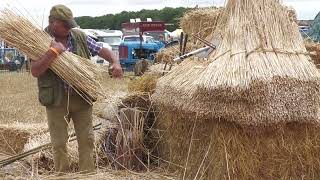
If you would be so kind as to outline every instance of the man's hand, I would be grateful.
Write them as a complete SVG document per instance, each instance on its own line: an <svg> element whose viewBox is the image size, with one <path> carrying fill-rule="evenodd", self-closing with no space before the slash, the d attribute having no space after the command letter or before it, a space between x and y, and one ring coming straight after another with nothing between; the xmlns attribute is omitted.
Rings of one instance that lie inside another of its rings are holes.
<svg viewBox="0 0 320 180"><path fill-rule="evenodd" d="M117 64L112 64L110 68L112 73L112 77L117 78L122 78L123 76L123 72L120 64L116 63Z"/></svg>
<svg viewBox="0 0 320 180"><path fill-rule="evenodd" d="M57 42L53 40L51 43L50 47L51 47L57 50L59 54L62 54L65 50L66 52L66 49L62 43L58 42Z"/></svg>

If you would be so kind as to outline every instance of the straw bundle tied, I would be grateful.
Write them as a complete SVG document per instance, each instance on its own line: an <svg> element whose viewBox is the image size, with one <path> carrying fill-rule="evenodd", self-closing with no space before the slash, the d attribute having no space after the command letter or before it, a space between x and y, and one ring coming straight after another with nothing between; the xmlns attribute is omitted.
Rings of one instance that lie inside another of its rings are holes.
<svg viewBox="0 0 320 180"><path fill-rule="evenodd" d="M45 32L36 27L28 20L12 10L6 9L0 11L0 39L2 39L11 46L15 47L32 59L36 60L48 51L51 41L54 40ZM50 68L61 78L66 82L71 85L73 89L89 103L92 104L92 99L97 99L103 97L101 85L99 83L96 79L100 70L96 65L89 60L66 51L62 54L58 56L56 60L51 64Z"/></svg>
<svg viewBox="0 0 320 180"><path fill-rule="evenodd" d="M256 1L248 0L229 0L225 12L229 17L225 26L223 38L216 52L210 58L211 63L207 67L194 82L192 98L188 99L184 102L189 109L196 110L199 116L205 115L209 118L221 118L231 121L238 122L244 125L264 125L292 121L297 121L319 123L318 112L319 114L319 80L320 74L311 60L304 46L302 38L295 23L291 23L287 16L287 12L283 6L276 0L260 0ZM186 79L185 74L177 75L176 79L181 78ZM203 102L195 104L192 102ZM173 98L170 95L166 98Z"/></svg>

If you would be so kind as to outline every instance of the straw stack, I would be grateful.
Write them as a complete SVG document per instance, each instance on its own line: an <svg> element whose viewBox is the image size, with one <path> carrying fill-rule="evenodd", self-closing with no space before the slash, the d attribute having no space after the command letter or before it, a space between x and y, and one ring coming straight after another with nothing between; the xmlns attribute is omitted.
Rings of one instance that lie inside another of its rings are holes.
<svg viewBox="0 0 320 180"><path fill-rule="evenodd" d="M209 117L216 118L222 118L227 120L249 125L263 125L296 121L318 123L319 92L319 83L320 73L312 62L304 46L303 41L296 24L289 21L287 17L287 11L276 0L258 1L244 0L238 1L230 0L227 5L226 12L229 16L224 32L223 39L217 50L210 60L211 62L195 82L197 89L193 95L193 101L202 102L203 107L197 106L198 109L208 113ZM189 106L193 109L194 105L190 102Z"/></svg>
<svg viewBox="0 0 320 180"><path fill-rule="evenodd" d="M159 79L157 83L157 87L155 92L152 96L153 102L154 100L157 104L163 108L174 112L178 112L178 111L186 113L192 113L197 111L190 111L190 107L186 106L188 101L192 98L192 94L195 93L195 88L194 82L208 65L208 61L206 59L194 57L195 58L190 58L185 60L166 75ZM197 102L193 102L194 104Z"/></svg>
<svg viewBox="0 0 320 180"><path fill-rule="evenodd" d="M319 68L320 60L320 44L318 43L311 42L309 41L305 41L305 45L307 50L308 50L313 61L315 65Z"/></svg>
<svg viewBox="0 0 320 180"><path fill-rule="evenodd" d="M209 8L205 8L193 9L185 13L183 17L182 17L180 21L180 25L185 33L190 34L194 34L198 36L203 39L211 40L210 36L211 36L214 31L216 35L221 34L216 31L221 28L218 23L218 19L219 20L221 15L224 10L223 8L211 7L207 7Z"/></svg>
<svg viewBox="0 0 320 180"><path fill-rule="evenodd" d="M229 0L225 12L228 17L221 43L216 51L203 66L202 70L194 75L187 75L188 63L193 68L192 60L185 61L165 76L159 79L155 93L152 97L159 106L159 113L155 127L159 133L157 141L160 154L160 159L168 163L169 170L180 171L182 179L320 179L319 163L320 155L319 137L320 133L318 112L319 106L319 73L309 57L295 23L289 20L286 9L280 5L278 0ZM171 83L178 80L186 82L187 86L182 83Z"/></svg>
<svg viewBox="0 0 320 180"><path fill-rule="evenodd" d="M186 52L190 52L194 50L199 49L205 45L199 40L193 37L192 35L195 35L203 40L206 40L210 42L213 38L220 38L221 34L221 30L223 26L223 22L218 23L219 20L223 21L224 19L220 17L223 15L223 8L209 7L210 8L205 8L193 9L187 12L183 16L180 21L180 25L185 33L189 35L189 42L186 47ZM157 62L172 63L172 60L178 56L179 52L179 45L174 46L163 49L159 52L157 54L156 58Z"/></svg>
<svg viewBox="0 0 320 180"><path fill-rule="evenodd" d="M0 11L0 39L2 39L11 46L16 48L20 51L24 53L29 57L34 60L36 60L40 57L45 53L46 53L50 45L52 38L48 34L34 26L30 21L14 12L8 9L5 9ZM92 99L97 99L103 96L100 84L96 79L97 74L99 74L99 68L93 63L91 61L76 55L69 52L64 52L51 64L50 68L61 78L73 87L74 90L85 99L88 103L92 104Z"/></svg>
<svg viewBox="0 0 320 180"><path fill-rule="evenodd" d="M0 125L0 151L1 153L10 154L15 154L20 153L24 150L23 149L29 138L35 136L44 132L46 132L47 126L46 124L30 124L16 123L12 123L10 124L4 124Z"/></svg>

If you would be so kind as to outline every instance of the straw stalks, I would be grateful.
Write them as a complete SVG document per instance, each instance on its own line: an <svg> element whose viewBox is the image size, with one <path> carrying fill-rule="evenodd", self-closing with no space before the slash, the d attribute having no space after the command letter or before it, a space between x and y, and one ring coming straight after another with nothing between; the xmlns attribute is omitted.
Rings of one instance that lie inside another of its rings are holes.
<svg viewBox="0 0 320 180"><path fill-rule="evenodd" d="M297 121L302 122L315 123L319 123L319 81L320 73L312 62L304 46L303 41L296 24L289 21L286 10L277 0L261 0L257 1L247 0L235 1L237 0L229 0L225 12L229 16L224 30L223 39L216 52L211 56L209 64L194 82L196 90L193 90L192 99L184 102L189 106L191 110L197 109L199 116L204 116L210 118L220 118L246 125L254 125L258 126L263 125ZM202 104L193 104L193 102L202 102ZM180 78L186 77L183 73Z"/></svg>
<svg viewBox="0 0 320 180"><path fill-rule="evenodd" d="M29 57L34 60L36 60L42 56L48 49L52 40L53 40L49 35L35 26L28 20L14 11L7 9L3 9L0 13L0 32L1 30L0 38L2 39L11 46L16 48L20 51L24 53ZM92 104L92 100L103 97L101 86L97 80L96 82L96 77L100 70L91 61L76 55L69 52L64 52L52 63L50 67L59 77L72 86L73 89L89 103Z"/></svg>
<svg viewBox="0 0 320 180"><path fill-rule="evenodd" d="M250 126L245 127L227 121L222 119L213 121L212 119L196 119L184 114L180 116L179 113L173 113L165 111L161 113L157 116L158 120L155 127L159 130L161 138L158 148L161 153L159 157L173 163L168 163L168 170L174 172L178 171L181 175L185 172L185 179L320 179L320 155L319 126L315 126L303 123L288 123L284 125L263 127L259 128Z"/></svg>
<svg viewBox="0 0 320 180"><path fill-rule="evenodd" d="M210 41L214 32L215 36L216 36L222 32L218 31L221 30L223 24L218 22L221 17L222 13L224 10L224 8L209 7L207 8L199 8L193 9L185 13L183 17L182 17L180 21L180 25L184 32L191 35L194 34L198 36L202 39L205 39ZM192 37L193 42L195 42L195 44L199 44L200 42Z"/></svg>
<svg viewBox="0 0 320 180"><path fill-rule="evenodd" d="M209 62L205 59L195 57L195 58L188 59L184 60L181 64L177 65L174 69L164 76L159 79L157 83L157 87L155 92L152 96L152 100L156 102L157 105L168 110L172 112L177 112L179 111L185 113L193 113L197 112L197 108L192 112L185 102L191 99L194 92L195 91L194 86L194 81L199 78L199 76L207 66ZM198 102L193 102L191 103L195 104Z"/></svg>

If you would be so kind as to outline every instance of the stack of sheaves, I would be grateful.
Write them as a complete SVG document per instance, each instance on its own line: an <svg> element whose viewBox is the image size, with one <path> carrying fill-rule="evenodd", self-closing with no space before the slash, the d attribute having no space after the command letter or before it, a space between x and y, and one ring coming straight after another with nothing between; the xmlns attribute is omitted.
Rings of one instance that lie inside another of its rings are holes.
<svg viewBox="0 0 320 180"><path fill-rule="evenodd" d="M222 23L218 23L218 21L221 17L222 13L223 15L224 8L210 7L208 7L206 8L193 9L185 13L180 22L181 27L185 33L190 34L194 34L203 39L205 39L210 38L208 39L209 41L211 37L214 32L216 36L221 35L219 31L223 25ZM195 42L197 43L196 39Z"/></svg>
<svg viewBox="0 0 320 180"><path fill-rule="evenodd" d="M175 68L166 75L158 80L157 85L156 91L151 98L158 103L161 107L170 111L174 111L178 112L182 110L186 113L187 112L195 112L193 111L189 111L190 106L185 106L190 104L185 102L190 102L191 96L195 91L195 87L194 82L208 65L208 61L202 58L194 58L190 58L185 60Z"/></svg>
<svg viewBox="0 0 320 180"><path fill-rule="evenodd" d="M220 118L246 125L264 125L295 121L313 123L318 123L319 105L319 82L320 74L316 67L312 62L306 50L301 36L295 23L291 23L288 17L286 9L276 0L261 0L257 1L249 0L229 0L225 13L229 16L224 31L223 39L216 52L210 58L211 63L208 66L192 83L192 98L185 100L185 106L198 114L203 115L209 118ZM185 74L175 76L176 79L181 78L188 80ZM165 98L172 98L170 95ZM172 88L179 89L178 86Z"/></svg>
<svg viewBox="0 0 320 180"><path fill-rule="evenodd" d="M33 60L36 60L44 54L49 48L52 38L46 33L35 26L26 18L13 11L8 9L5 9L0 11L0 39L2 39L11 46L16 48L20 51L24 53ZM72 86L75 91L84 98L87 102L92 104L92 100L103 97L101 86L97 79L100 69L93 63L89 60L68 52L64 52L51 64L50 68L65 81Z"/></svg>

